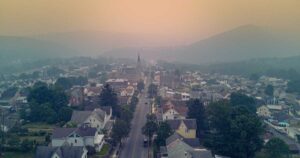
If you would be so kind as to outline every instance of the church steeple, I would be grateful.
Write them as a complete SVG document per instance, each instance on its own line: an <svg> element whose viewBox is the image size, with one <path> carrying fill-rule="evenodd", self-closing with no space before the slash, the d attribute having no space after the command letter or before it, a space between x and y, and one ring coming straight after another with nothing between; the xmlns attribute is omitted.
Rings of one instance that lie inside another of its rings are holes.
<svg viewBox="0 0 300 158"><path fill-rule="evenodd" d="M137 63L139 63L137 64L141 63L140 56L139 52L138 55Z"/></svg>
<svg viewBox="0 0 300 158"><path fill-rule="evenodd" d="M143 72L142 71L142 67L140 55L138 52L137 63L136 68L139 73Z"/></svg>

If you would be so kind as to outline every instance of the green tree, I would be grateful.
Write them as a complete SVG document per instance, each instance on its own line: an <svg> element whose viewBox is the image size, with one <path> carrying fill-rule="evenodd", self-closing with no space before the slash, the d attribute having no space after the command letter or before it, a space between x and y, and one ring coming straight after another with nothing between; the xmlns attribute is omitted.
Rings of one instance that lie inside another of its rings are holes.
<svg viewBox="0 0 300 158"><path fill-rule="evenodd" d="M7 89L1 94L1 99L9 99L13 97L14 97L18 90L18 88L16 87L12 87Z"/></svg>
<svg viewBox="0 0 300 158"><path fill-rule="evenodd" d="M166 139L171 136L174 132L174 130L173 132L170 126L167 122L163 122L158 125L157 134L156 142L157 146L163 146L167 145L164 143L166 143Z"/></svg>
<svg viewBox="0 0 300 158"><path fill-rule="evenodd" d="M266 158L284 158L284 157L288 158L289 156L289 148L287 144L285 142L278 138L273 138L269 140L265 146L265 151L267 156L269 156Z"/></svg>
<svg viewBox="0 0 300 158"><path fill-rule="evenodd" d="M232 93L230 97L230 101L233 106L244 106L248 108L251 112L255 113L256 111L256 104L255 99L244 94L237 92L233 92L235 93Z"/></svg>
<svg viewBox="0 0 300 158"><path fill-rule="evenodd" d="M21 142L20 147L20 151L24 152L28 152L32 150L33 148L33 141L27 140L29 139L25 139Z"/></svg>
<svg viewBox="0 0 300 158"><path fill-rule="evenodd" d="M290 93L296 93L300 94L300 79L294 79L290 81L289 81L287 85L287 90L286 91Z"/></svg>
<svg viewBox="0 0 300 158"><path fill-rule="evenodd" d="M58 78L55 83L55 86L58 87L63 88L65 90L70 89L72 87L72 83L68 78L62 77L63 78Z"/></svg>
<svg viewBox="0 0 300 158"><path fill-rule="evenodd" d="M264 93L270 96L273 96L274 92L274 87L271 85L267 85L264 92L266 92Z"/></svg>
<svg viewBox="0 0 300 158"><path fill-rule="evenodd" d="M258 80L260 76L256 73L252 73L249 77L250 80L257 81Z"/></svg>
<svg viewBox="0 0 300 158"><path fill-rule="evenodd" d="M151 115L147 115L147 120L146 124L142 127L142 134L145 134L143 135L148 136L149 140L150 141L154 134L157 132L158 128L157 122L156 120L156 116L153 114L149 114Z"/></svg>
<svg viewBox="0 0 300 158"><path fill-rule="evenodd" d="M188 118L196 119L197 125L197 135L200 136L203 131L206 130L206 124L205 109L203 103L198 99L192 99L187 102L188 107Z"/></svg>
<svg viewBox="0 0 300 158"><path fill-rule="evenodd" d="M131 111L129 106L127 105L128 106L123 106L121 109L120 115L120 119L127 122L131 122L131 121L133 117L133 112Z"/></svg>
<svg viewBox="0 0 300 158"><path fill-rule="evenodd" d="M128 122L118 119L117 119L113 127L112 132L112 136L111 136L115 144L120 143L122 139L128 136L130 129L130 124Z"/></svg>
<svg viewBox="0 0 300 158"><path fill-rule="evenodd" d="M208 146L215 152L222 155L229 156L233 158L250 158L254 157L255 153L261 149L263 144L261 137L264 131L263 125L260 120L255 114L251 112L244 106L238 106L232 107L227 101L222 101L209 105L208 110L208 120L211 133L209 135L206 144Z"/></svg>
<svg viewBox="0 0 300 158"><path fill-rule="evenodd" d="M161 106L163 99L162 97L158 95L158 96L155 97L155 104L159 106Z"/></svg>
<svg viewBox="0 0 300 158"><path fill-rule="evenodd" d="M150 84L148 88L148 94L150 98L152 98L156 97L158 92L158 88L157 85L153 84Z"/></svg>
<svg viewBox="0 0 300 158"><path fill-rule="evenodd" d="M68 122L71 118L73 110L71 109L73 108L67 107L62 107L59 111L58 116L60 121Z"/></svg>
<svg viewBox="0 0 300 158"><path fill-rule="evenodd" d="M117 94L116 94L110 86L109 84L106 84L103 89L100 95L100 105L103 106L111 106L113 111L113 115L119 117L120 115L120 108L118 104Z"/></svg>
<svg viewBox="0 0 300 158"><path fill-rule="evenodd" d="M143 80L140 80L137 85L137 88L140 93L143 89L144 89L145 85Z"/></svg>

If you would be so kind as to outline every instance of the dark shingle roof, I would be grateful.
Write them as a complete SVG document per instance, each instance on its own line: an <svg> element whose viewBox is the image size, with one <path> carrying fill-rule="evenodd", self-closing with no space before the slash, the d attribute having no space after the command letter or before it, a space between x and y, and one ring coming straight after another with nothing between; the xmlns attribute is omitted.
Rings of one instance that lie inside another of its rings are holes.
<svg viewBox="0 0 300 158"><path fill-rule="evenodd" d="M197 127L197 124L195 119L176 119L174 120L167 120L167 122L173 130L177 130L179 127L182 121L184 124L185 124L188 129L195 129L196 131Z"/></svg>
<svg viewBox="0 0 300 158"><path fill-rule="evenodd" d="M81 158L84 153L84 147L66 146L58 147L42 146L38 146L36 151L35 158L51 158L55 153L62 158Z"/></svg>
<svg viewBox="0 0 300 158"><path fill-rule="evenodd" d="M167 138L166 143L167 146L173 142L177 140L181 140L182 141L188 145L192 147L200 147L200 142L198 138L185 138L178 134L179 133L174 133L173 135Z"/></svg>
<svg viewBox="0 0 300 158"><path fill-rule="evenodd" d="M203 149L205 150L198 150L186 151L189 152L192 157L193 158L214 158L211 152L212 151L207 150Z"/></svg>
<svg viewBox="0 0 300 158"><path fill-rule="evenodd" d="M52 137L53 138L63 138L69 136L72 132L76 130L76 128L56 128L53 130Z"/></svg>
<svg viewBox="0 0 300 158"><path fill-rule="evenodd" d="M97 129L96 128L86 127L81 127L77 128L55 128L53 131L53 133L52 138L56 139L63 138L68 136L72 133L74 132L82 137L91 136L95 136L95 134L97 131Z"/></svg>
<svg viewBox="0 0 300 158"><path fill-rule="evenodd" d="M80 124L84 122L92 113L92 111L73 111L71 119L71 122L78 124Z"/></svg>
<svg viewBox="0 0 300 158"><path fill-rule="evenodd" d="M94 109L94 111L73 111L71 119L71 122L78 124L80 124L85 123L83 122L87 120L86 119L93 114L96 114L97 119L102 120L100 121L104 121L105 117L106 114L110 114L110 109L112 108L108 107L106 108L103 109L105 110L98 108Z"/></svg>

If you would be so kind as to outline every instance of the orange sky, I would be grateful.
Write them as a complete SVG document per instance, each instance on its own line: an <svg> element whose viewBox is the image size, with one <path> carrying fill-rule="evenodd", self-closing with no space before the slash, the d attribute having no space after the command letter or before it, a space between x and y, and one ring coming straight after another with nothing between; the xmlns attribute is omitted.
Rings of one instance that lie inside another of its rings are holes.
<svg viewBox="0 0 300 158"><path fill-rule="evenodd" d="M127 32L150 35L160 37L188 39L193 38L203 38L212 34L233 28L240 25L247 24L258 25L272 29L279 28L284 31L295 32L299 32L300 20L300 0L0 0L0 35L27 35L54 32L85 30L92 30L118 32Z"/></svg>

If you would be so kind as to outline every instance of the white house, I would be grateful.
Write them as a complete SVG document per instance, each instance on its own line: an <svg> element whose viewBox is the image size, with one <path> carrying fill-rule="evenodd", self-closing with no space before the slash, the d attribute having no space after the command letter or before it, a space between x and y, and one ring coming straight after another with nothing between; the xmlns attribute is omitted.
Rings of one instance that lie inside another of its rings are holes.
<svg viewBox="0 0 300 158"><path fill-rule="evenodd" d="M98 130L102 130L110 119L111 119L112 114L112 110L111 107L106 107L106 109L102 109L98 108L93 111L73 111L73 112L70 123L74 123L79 127L83 125L87 125L91 127L97 128Z"/></svg>
<svg viewBox="0 0 300 158"><path fill-rule="evenodd" d="M100 151L104 143L104 135L99 133L96 128L86 127L80 127L78 128L56 128L53 130L52 141L52 147L69 146L75 146L84 147L89 146L94 147L96 151Z"/></svg>
<svg viewBox="0 0 300 158"><path fill-rule="evenodd" d="M188 109L185 102L181 101L169 101L162 105L162 119L165 120L181 119L185 119L186 118Z"/></svg>

